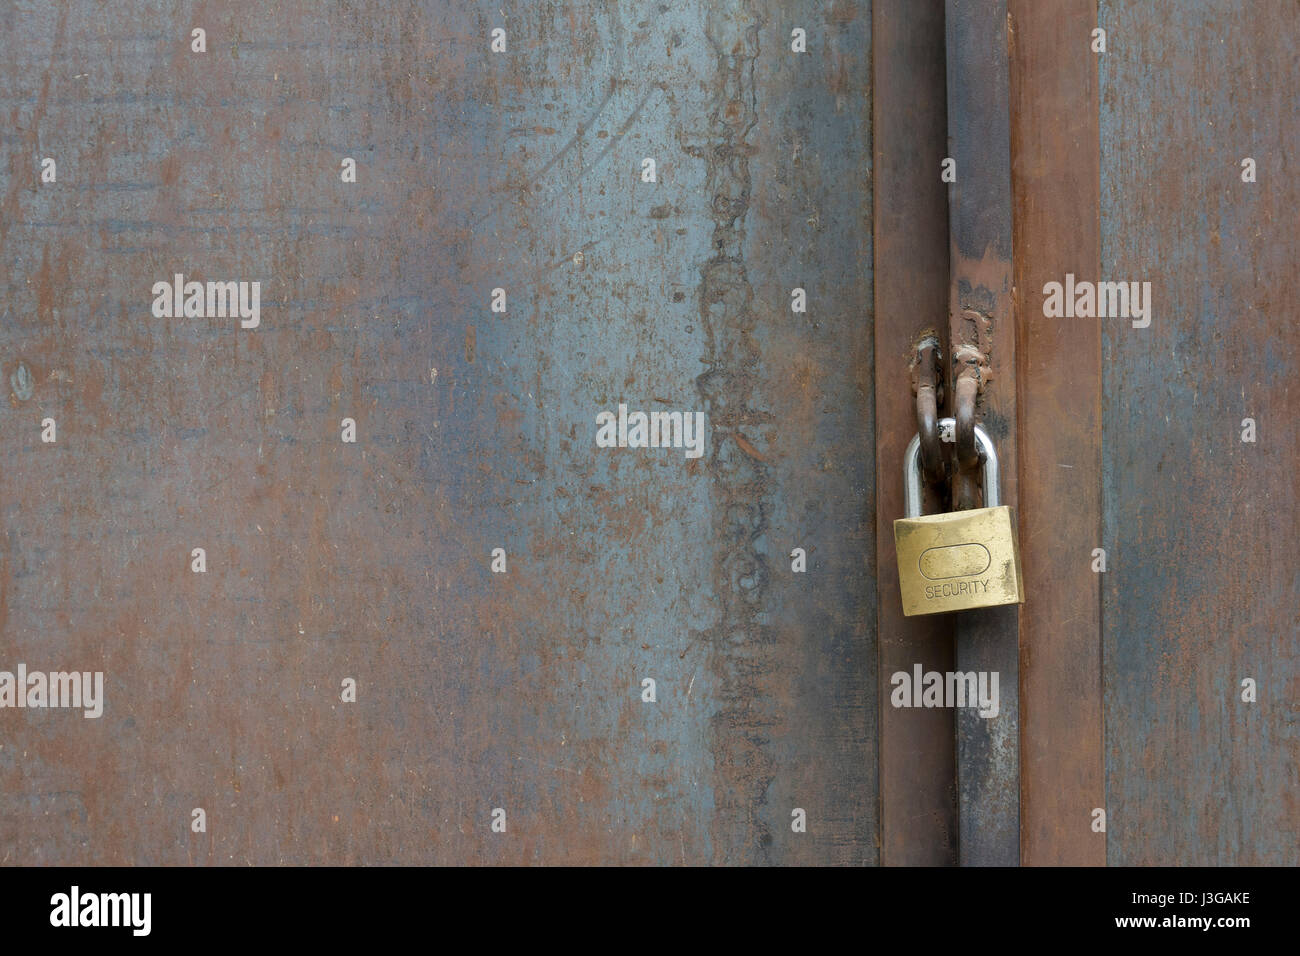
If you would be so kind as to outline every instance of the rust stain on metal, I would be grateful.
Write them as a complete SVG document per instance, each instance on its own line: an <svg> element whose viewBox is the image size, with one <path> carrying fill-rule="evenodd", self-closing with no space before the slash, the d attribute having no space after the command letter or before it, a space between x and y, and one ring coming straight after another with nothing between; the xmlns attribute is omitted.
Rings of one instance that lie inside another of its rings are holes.
<svg viewBox="0 0 1300 956"><path fill-rule="evenodd" d="M762 461L767 461L766 457L759 452L748 439L745 438L743 434L736 432L733 437L739 448L752 458Z"/></svg>

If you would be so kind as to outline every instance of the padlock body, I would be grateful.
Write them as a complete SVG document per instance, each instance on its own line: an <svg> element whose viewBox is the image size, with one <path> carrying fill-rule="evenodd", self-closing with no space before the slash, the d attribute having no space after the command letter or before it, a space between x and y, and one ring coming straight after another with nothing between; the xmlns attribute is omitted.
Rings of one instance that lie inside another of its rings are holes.
<svg viewBox="0 0 1300 956"><path fill-rule="evenodd" d="M1010 506L986 508L897 519L894 526L903 612L910 616L1020 603L1024 601L1022 573L1014 515Z"/></svg>

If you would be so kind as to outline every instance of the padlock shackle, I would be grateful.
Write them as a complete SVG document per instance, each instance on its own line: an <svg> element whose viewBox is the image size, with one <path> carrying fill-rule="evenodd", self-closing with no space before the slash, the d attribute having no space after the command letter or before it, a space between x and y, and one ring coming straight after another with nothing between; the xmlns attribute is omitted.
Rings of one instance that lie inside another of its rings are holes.
<svg viewBox="0 0 1300 956"><path fill-rule="evenodd" d="M911 518L920 517L922 513L922 486L920 470L920 447L921 437L919 432L908 444L904 457L904 474L905 516ZM993 442L982 426L975 424L974 429L976 444L982 460L984 504L986 508L998 507L1000 503L1000 493L998 461ZM945 418L939 420L940 434L952 434L955 427L955 418Z"/></svg>

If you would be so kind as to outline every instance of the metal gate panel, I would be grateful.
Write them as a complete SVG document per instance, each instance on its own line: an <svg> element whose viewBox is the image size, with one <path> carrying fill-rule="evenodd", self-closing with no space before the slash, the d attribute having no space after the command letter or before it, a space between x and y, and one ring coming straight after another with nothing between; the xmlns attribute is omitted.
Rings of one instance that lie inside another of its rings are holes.
<svg viewBox="0 0 1300 956"><path fill-rule="evenodd" d="M1300 397L1296 327L1300 297L1297 170L1300 7L1280 0L1244 6L1222 0L1186 3L1102 0L1099 23L1108 34L1108 51L1101 59L1101 139L1102 269L1106 279L1152 282L1153 304L1147 329L1116 318L1103 322L1104 389L1103 421L1104 541L1110 560L1103 584L1108 861L1114 864L1295 864L1300 843L1300 742L1296 704L1300 696L1300 578L1296 571ZM1258 682L1258 702L1244 703L1242 681ZM1257 182L1242 181L1245 158L1257 164ZM1256 442L1242 441L1247 417L1256 423Z"/></svg>
<svg viewBox="0 0 1300 956"><path fill-rule="evenodd" d="M870 11L866 4L693 3L635 8L594 0L576 4L184 6L150 3L7 6L0 45L6 114L0 254L3 265L3 441L0 648L6 662L106 671L106 713L100 722L6 711L0 759L0 857L41 863L564 862L875 862L875 640L871 336ZM711 423L704 457L596 449L594 415L618 406L708 411ZM151 284L179 272L195 278L262 281L262 327L150 316ZM36 163L57 156L58 185L38 185ZM792 28L806 29L815 56L791 51ZM37 438L45 415L59 420L55 446ZM189 54L193 26L207 29L208 53ZM507 53L488 52L492 28L507 29ZM357 159L357 183L340 183L342 157ZM193 807L208 811L207 833L190 833ZM195 546L207 548L207 573L188 569ZM357 444L339 441L344 416L357 421ZM357 680L357 703L340 702L342 678ZM793 288L807 289L808 313L791 312ZM807 549L808 573L791 571L793 548ZM490 812L506 809L508 832L492 834ZM643 158L657 158L657 182L641 181ZM506 574L489 570L495 547L507 552ZM657 679L657 703L640 701L646 677ZM807 833L792 832L793 809L808 812ZM489 307L496 287L507 291L505 314Z"/></svg>

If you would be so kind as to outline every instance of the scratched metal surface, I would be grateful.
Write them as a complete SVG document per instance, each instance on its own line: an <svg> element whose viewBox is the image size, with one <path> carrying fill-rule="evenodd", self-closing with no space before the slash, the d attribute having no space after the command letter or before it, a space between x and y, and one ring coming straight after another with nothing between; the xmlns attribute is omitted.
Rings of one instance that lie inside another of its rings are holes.
<svg viewBox="0 0 1300 956"><path fill-rule="evenodd" d="M0 8L2 402L0 408L0 667L103 669L107 704L99 721L56 711L0 711L0 863L875 862L877 811L870 210L870 9L866 3L482 4L134 3L7 4ZM595 449L594 414L618 404L710 412L706 456ZM261 328L219 319L153 319L150 286L173 275L262 282ZM41 156L57 158L58 183L37 185ZM508 29L507 54L487 53L489 30ZM790 573L790 548L808 549L809 573ZM810 54L789 52L793 27L808 30ZM508 574L489 573L491 548L507 549ZM206 28L209 53L188 52L193 26ZM357 158L357 184L339 182L341 157ZM790 313L793 287L808 289L808 315ZM207 548L207 574L189 572L189 550ZM658 704L640 703L641 678L658 680ZM658 159L658 183L638 181L644 156ZM339 442L342 417L357 419L357 444ZM358 703L339 702L342 678L358 680ZM507 809L507 834L488 831L492 808ZM24 398L9 383L22 365L34 386ZM39 442L44 416L57 418L57 444ZM488 311L495 286L508 290L508 313ZM191 808L207 810L208 832L190 833ZM791 833L792 808L808 811L808 833Z"/></svg>
<svg viewBox="0 0 1300 956"><path fill-rule="evenodd" d="M1174 3L1102 0L1099 23L1108 32L1108 52L1100 58L1102 263L1105 278L1152 281L1154 302L1150 328L1136 329L1122 319L1102 319L1104 534L1110 562L1102 593L1109 864L1300 863L1300 581L1296 569L1300 396L1300 351L1296 335L1300 241L1297 235L1300 54L1300 7L1278 0L1242 6L1225 0ZM1258 704L1241 702L1241 680L1258 681ZM1257 420L1258 443L1241 443L1242 419ZM1241 182L1242 158L1257 160L1258 182Z"/></svg>

